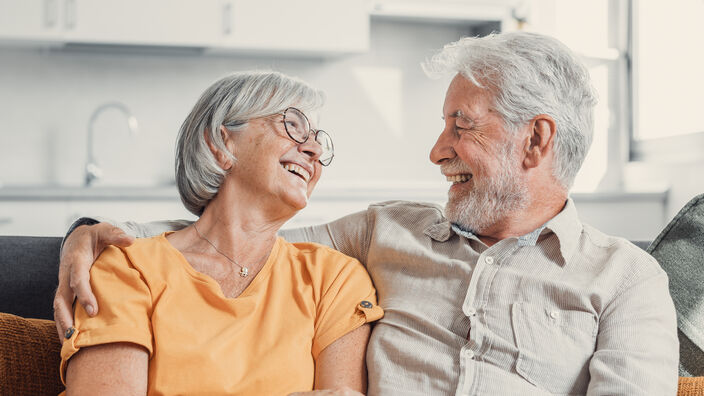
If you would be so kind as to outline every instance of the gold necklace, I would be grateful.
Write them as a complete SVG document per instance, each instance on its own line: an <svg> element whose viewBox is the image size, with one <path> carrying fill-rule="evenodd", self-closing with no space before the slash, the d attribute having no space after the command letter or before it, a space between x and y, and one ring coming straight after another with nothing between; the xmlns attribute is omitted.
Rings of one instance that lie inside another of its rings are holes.
<svg viewBox="0 0 704 396"><path fill-rule="evenodd" d="M248 275L248 268L244 267L239 264L233 259L228 256L217 248L214 244L199 231L195 223L193 223L194 228L199 236L208 243L220 254L227 259L232 263L241 268L239 275L242 277L247 277Z"/></svg>

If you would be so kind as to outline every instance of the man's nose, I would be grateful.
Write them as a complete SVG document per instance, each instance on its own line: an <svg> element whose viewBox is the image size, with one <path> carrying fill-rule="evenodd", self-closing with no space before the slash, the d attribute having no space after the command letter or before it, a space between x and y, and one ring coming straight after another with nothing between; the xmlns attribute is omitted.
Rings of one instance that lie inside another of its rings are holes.
<svg viewBox="0 0 704 396"><path fill-rule="evenodd" d="M441 133L430 152L430 159L434 164L439 165L445 161L454 158L456 155L454 148L457 138L454 134L450 127L446 127Z"/></svg>

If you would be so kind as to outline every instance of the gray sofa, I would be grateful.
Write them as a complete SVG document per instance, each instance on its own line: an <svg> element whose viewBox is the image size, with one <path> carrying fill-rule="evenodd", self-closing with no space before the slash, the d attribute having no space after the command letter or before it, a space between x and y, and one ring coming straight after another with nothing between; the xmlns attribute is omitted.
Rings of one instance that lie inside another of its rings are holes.
<svg viewBox="0 0 704 396"><path fill-rule="evenodd" d="M0 312L9 313L28 318L53 319L53 297L58 281L58 266L61 238L53 237L0 236Z"/></svg>

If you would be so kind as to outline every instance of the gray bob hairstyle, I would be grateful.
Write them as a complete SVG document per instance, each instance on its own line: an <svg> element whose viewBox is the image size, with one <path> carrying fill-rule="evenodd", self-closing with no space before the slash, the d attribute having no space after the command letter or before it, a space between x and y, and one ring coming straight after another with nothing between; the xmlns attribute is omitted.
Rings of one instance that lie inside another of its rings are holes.
<svg viewBox="0 0 704 396"><path fill-rule="evenodd" d="M181 126L177 140L175 169L177 185L182 202L189 211L200 217L209 202L217 193L227 172L219 166L206 142L204 132L216 147L236 162L236 158L226 147L220 132L221 124L231 131L238 131L246 128L249 120L282 112L288 107L294 106L306 113L320 108L324 102L324 94L300 80L277 72L267 71L250 71L231 74L213 83L201 96Z"/></svg>
<svg viewBox="0 0 704 396"><path fill-rule="evenodd" d="M593 135L593 114L597 99L587 68L567 47L556 39L543 35L525 32L509 32L477 38L468 37L449 44L422 66L429 76L442 76L451 72L459 73L479 87L488 89L493 94L495 110L501 114L507 129L513 132L539 114L547 114L556 121L556 133L554 147L556 158L553 175L566 189L570 188L591 144Z"/></svg>

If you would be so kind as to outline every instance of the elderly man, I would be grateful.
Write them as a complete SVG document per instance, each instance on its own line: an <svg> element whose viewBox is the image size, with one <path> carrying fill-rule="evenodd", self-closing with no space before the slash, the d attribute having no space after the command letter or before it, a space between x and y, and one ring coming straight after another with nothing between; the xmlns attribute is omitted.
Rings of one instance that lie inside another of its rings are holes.
<svg viewBox="0 0 704 396"><path fill-rule="evenodd" d="M595 97L586 68L557 40L541 35L518 32L463 39L448 45L424 66L428 74L454 74L443 105L444 127L429 155L451 184L447 207L400 201L381 203L328 224L285 232L286 239L325 243L364 262L376 286L385 317L374 327L368 348L369 394L418 395L504 395L583 394L660 395L675 394L677 387L678 346L674 305L669 295L667 276L654 259L622 238L610 237L581 222L568 191L591 143ZM60 285L55 302L57 323L61 331L71 324L70 306L74 289L81 304L97 308L88 280L89 264L106 243L129 244L131 239L107 224L76 228L65 243L60 273ZM155 235L180 223L121 224L126 231L138 236Z"/></svg>

